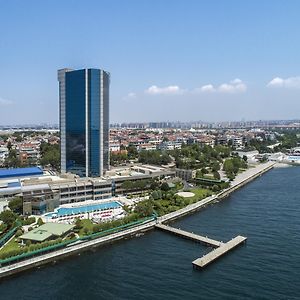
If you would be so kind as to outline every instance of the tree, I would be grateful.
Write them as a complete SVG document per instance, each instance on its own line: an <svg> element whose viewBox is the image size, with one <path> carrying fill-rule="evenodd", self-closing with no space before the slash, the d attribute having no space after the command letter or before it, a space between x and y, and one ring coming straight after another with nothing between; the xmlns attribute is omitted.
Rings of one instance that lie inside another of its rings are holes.
<svg viewBox="0 0 300 300"><path fill-rule="evenodd" d="M55 169L59 170L60 164L60 154L59 145L56 144L52 145L53 144L43 142L42 144L41 142L40 149L41 157L40 162L42 166L51 165L51 167L55 168Z"/></svg>
<svg viewBox="0 0 300 300"><path fill-rule="evenodd" d="M153 190L157 189L159 186L158 182L156 180L152 180L150 185L150 189Z"/></svg>
<svg viewBox="0 0 300 300"><path fill-rule="evenodd" d="M39 218L37 222L38 226L40 226L44 224L43 220L40 218Z"/></svg>
<svg viewBox="0 0 300 300"><path fill-rule="evenodd" d="M214 179L219 180L220 180L220 176L219 172L215 171L216 172L213 172Z"/></svg>
<svg viewBox="0 0 300 300"><path fill-rule="evenodd" d="M223 170L227 173L233 173L234 169L233 163L231 159L226 159L223 165Z"/></svg>
<svg viewBox="0 0 300 300"><path fill-rule="evenodd" d="M220 164L217 162L215 162L213 163L211 168L213 172L216 172L220 170Z"/></svg>
<svg viewBox="0 0 300 300"><path fill-rule="evenodd" d="M157 190L154 190L151 195L152 195L153 199L156 200L160 199L159 195Z"/></svg>
<svg viewBox="0 0 300 300"><path fill-rule="evenodd" d="M147 164L151 164L158 165L167 164L171 162L171 159L169 155L165 152L163 152L159 150L151 150L147 151L145 150L141 150L139 154L139 162Z"/></svg>
<svg viewBox="0 0 300 300"><path fill-rule="evenodd" d="M125 153L111 153L110 158L110 162L112 166L117 165L123 162L126 162L127 160L127 154Z"/></svg>
<svg viewBox="0 0 300 300"><path fill-rule="evenodd" d="M132 145L129 145L127 148L127 153L128 159L134 159L138 157L138 152L136 147Z"/></svg>
<svg viewBox="0 0 300 300"><path fill-rule="evenodd" d="M23 203L22 198L20 197L17 197L13 198L13 199L9 201L8 207L15 213L19 213L20 214L22 213Z"/></svg>
<svg viewBox="0 0 300 300"><path fill-rule="evenodd" d="M168 191L170 188L167 182L163 182L161 186L161 190L166 191Z"/></svg>
<svg viewBox="0 0 300 300"><path fill-rule="evenodd" d="M151 201L147 200L146 200L138 203L135 208L135 212L141 217L144 217L152 215L154 211L153 212L153 207Z"/></svg>
<svg viewBox="0 0 300 300"><path fill-rule="evenodd" d="M0 213L0 220L4 223L9 227L11 227L17 218L17 215L13 212L9 210L6 210Z"/></svg>
<svg viewBox="0 0 300 300"><path fill-rule="evenodd" d="M9 151L13 148L12 147L11 141L8 141L7 143L7 147Z"/></svg>
<svg viewBox="0 0 300 300"><path fill-rule="evenodd" d="M127 190L131 190L132 188L132 182L128 180L126 181L125 181L121 184L121 188Z"/></svg>
<svg viewBox="0 0 300 300"><path fill-rule="evenodd" d="M76 218L75 225L75 229L78 229L79 230L83 227L82 222L79 218Z"/></svg>
<svg viewBox="0 0 300 300"><path fill-rule="evenodd" d="M17 136L16 134L16 138L15 141L18 142L22 142L22 137L19 133Z"/></svg>
<svg viewBox="0 0 300 300"><path fill-rule="evenodd" d="M6 167L9 167L16 168L21 166L21 162L19 158L16 150L14 149L10 149L9 153L4 163Z"/></svg>
<svg viewBox="0 0 300 300"><path fill-rule="evenodd" d="M16 237L18 237L22 235L23 233L24 232L20 229L18 229L16 233Z"/></svg>
<svg viewBox="0 0 300 300"><path fill-rule="evenodd" d="M220 187L217 185L213 185L212 187L212 191L216 192L220 190Z"/></svg>
<svg viewBox="0 0 300 300"><path fill-rule="evenodd" d="M202 168L201 171L202 174L206 174L210 172L205 168Z"/></svg>

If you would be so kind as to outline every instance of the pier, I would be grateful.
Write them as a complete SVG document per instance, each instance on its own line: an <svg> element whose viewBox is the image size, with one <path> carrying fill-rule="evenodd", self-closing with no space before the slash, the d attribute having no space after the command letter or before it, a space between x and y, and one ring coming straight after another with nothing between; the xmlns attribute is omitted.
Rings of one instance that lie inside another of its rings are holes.
<svg viewBox="0 0 300 300"><path fill-rule="evenodd" d="M161 224L156 224L155 227L159 229L173 233L176 235L198 242L202 243L208 246L217 247L219 247L224 244L222 242L211 239L210 238L199 235L185 231L169 226Z"/></svg>
<svg viewBox="0 0 300 300"><path fill-rule="evenodd" d="M192 263L194 268L203 268L217 259L230 251L246 241L247 238L240 235L225 243L196 234L192 233L179 229L166 225L159 223L154 226L157 228L174 234L181 237L192 240L196 242L202 243L208 246L216 248L210 252L202 257L195 260Z"/></svg>
<svg viewBox="0 0 300 300"><path fill-rule="evenodd" d="M237 236L228 242L223 244L219 247L210 252L202 257L195 260L192 263L195 268L203 268L218 258L222 256L239 245L245 242L247 238L242 236Z"/></svg>

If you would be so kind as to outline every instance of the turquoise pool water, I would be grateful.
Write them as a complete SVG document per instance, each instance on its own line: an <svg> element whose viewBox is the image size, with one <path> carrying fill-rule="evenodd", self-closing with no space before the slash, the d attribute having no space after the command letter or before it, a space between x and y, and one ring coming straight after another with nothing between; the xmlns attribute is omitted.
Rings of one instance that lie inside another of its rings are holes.
<svg viewBox="0 0 300 300"><path fill-rule="evenodd" d="M44 216L50 217L55 216L59 217L81 213L85 213L92 212L97 210L101 210L117 208L121 207L121 204L116 201L111 202L95 204L67 208L65 207L58 208L56 212L49 213Z"/></svg>

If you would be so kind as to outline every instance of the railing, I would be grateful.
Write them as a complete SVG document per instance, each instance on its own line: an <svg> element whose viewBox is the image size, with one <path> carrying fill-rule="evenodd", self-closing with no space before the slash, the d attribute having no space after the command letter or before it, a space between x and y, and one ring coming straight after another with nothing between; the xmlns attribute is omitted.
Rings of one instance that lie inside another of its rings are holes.
<svg viewBox="0 0 300 300"><path fill-rule="evenodd" d="M98 232L73 240L66 241L39 249L33 251L27 252L11 257L4 259L0 259L0 266L2 266L8 264L28 258L39 255L54 251L65 247L70 246L74 243L74 244L79 241L85 241L92 240L97 238L102 237L115 232L118 232L135 227L143 223L147 223L156 219L156 215L152 215L151 217L147 217L140 220L109 229L104 231Z"/></svg>
<svg viewBox="0 0 300 300"><path fill-rule="evenodd" d="M21 224L18 222L16 222L16 226L7 232L0 240L0 247L2 247L15 233Z"/></svg>

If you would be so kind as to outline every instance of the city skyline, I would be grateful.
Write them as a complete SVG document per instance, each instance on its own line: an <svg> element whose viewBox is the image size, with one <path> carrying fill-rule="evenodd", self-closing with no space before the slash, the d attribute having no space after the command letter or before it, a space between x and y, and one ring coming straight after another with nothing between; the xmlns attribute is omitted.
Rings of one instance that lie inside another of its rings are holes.
<svg viewBox="0 0 300 300"><path fill-rule="evenodd" d="M242 4L237 1L200 3L196 1L189 1L189 10L184 9L186 4L180 1L165 1L154 5L149 1L131 1L130 5L121 1L100 2L91 0L85 5L74 4L69 11L70 1L58 2L61 10L57 10L58 1L40 4L34 1L28 1L17 5L13 2L3 3L0 13L1 32L0 63L0 124L59 123L56 81L56 70L66 66L75 69L93 67L110 70L113 81L111 88L111 122L153 122L166 120L179 121L199 120L208 121L298 119L300 88L300 64L298 58L300 42L297 32L300 22L297 14L300 4L295 2L272 1L272 6L268 2L254 1ZM78 22L79 16L85 22Z"/></svg>

